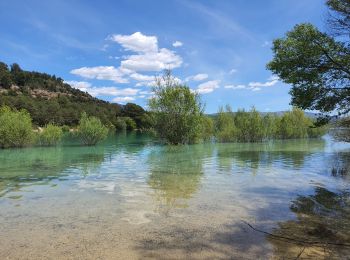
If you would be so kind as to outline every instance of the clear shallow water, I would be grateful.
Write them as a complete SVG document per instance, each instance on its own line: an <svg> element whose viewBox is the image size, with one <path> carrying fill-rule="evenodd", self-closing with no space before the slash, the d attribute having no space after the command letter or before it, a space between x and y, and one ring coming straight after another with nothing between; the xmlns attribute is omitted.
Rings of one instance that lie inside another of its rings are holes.
<svg viewBox="0 0 350 260"><path fill-rule="evenodd" d="M346 247L318 247L276 239L251 229L245 221L259 229L281 236L327 242L329 240L350 243L349 204L350 145L332 142L329 138L313 140L281 141L258 144L205 144L175 147L157 145L151 138L144 135L131 134L112 136L101 145L94 147L85 147L67 144L56 148L34 148L0 151L0 259L143 259L147 258L176 259L188 258L192 259L235 258L245 259L295 257L302 251L301 257L330 258L340 258L349 253Z"/></svg>

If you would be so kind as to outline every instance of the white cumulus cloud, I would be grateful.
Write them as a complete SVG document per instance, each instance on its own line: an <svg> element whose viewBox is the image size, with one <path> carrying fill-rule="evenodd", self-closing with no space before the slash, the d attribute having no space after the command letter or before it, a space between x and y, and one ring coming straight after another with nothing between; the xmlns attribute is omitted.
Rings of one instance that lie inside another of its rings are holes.
<svg viewBox="0 0 350 260"><path fill-rule="evenodd" d="M130 102L135 100L135 99L134 97L130 97L126 96L127 97L117 97L112 100L113 102L120 103L125 103Z"/></svg>
<svg viewBox="0 0 350 260"><path fill-rule="evenodd" d="M151 76L137 73L133 73L130 75L130 79L131 78L138 81L151 81L155 80L155 76Z"/></svg>
<svg viewBox="0 0 350 260"><path fill-rule="evenodd" d="M158 52L151 52L127 56L125 60L121 61L121 67L129 70L138 71L160 71L166 69L173 69L181 66L182 62L182 58L172 51L165 48L161 48Z"/></svg>
<svg viewBox="0 0 350 260"><path fill-rule="evenodd" d="M128 79L124 78L125 75L130 73L130 71L125 69L120 68L116 68L113 66L99 66L95 67L84 67L76 69L71 70L71 72L69 73L80 76L84 78L90 79L109 80L113 81L117 83L128 83Z"/></svg>
<svg viewBox="0 0 350 260"><path fill-rule="evenodd" d="M86 92L88 88L90 88L92 86L91 83L84 81L76 81L72 80L74 81L65 81L65 83L66 83L73 87L74 88L78 89L82 91Z"/></svg>
<svg viewBox="0 0 350 260"><path fill-rule="evenodd" d="M154 81L154 76L146 75L137 72L158 72L167 69L173 69L181 66L183 62L182 58L173 51L165 48L159 48L158 44L158 40L156 36L149 36L145 35L140 32L136 32L130 35L114 34L108 37L108 39L121 45L125 51L132 51L134 54L118 57L121 61L119 67L107 66L83 67L71 70L71 74L80 76L86 79L109 80L118 83L127 83L131 80L141 81L142 83L147 82ZM108 56L112 59L116 57L113 56Z"/></svg>
<svg viewBox="0 0 350 260"><path fill-rule="evenodd" d="M112 86L104 86L100 87L94 86L93 87L91 83L84 81L65 81L65 82L73 87L89 93L91 95L96 97L97 96L133 96L137 95L140 90L139 89L127 88L119 88Z"/></svg>
<svg viewBox="0 0 350 260"><path fill-rule="evenodd" d="M199 73L201 74L195 74L197 75L190 76L185 79L185 81L200 81L204 80L208 78L208 75L203 73Z"/></svg>
<svg viewBox="0 0 350 260"><path fill-rule="evenodd" d="M93 96L133 96L138 94L139 89L127 88L119 89L121 88L113 87L93 87L89 89L88 88L88 93L89 93Z"/></svg>
<svg viewBox="0 0 350 260"><path fill-rule="evenodd" d="M180 41L176 41L172 44L174 48L175 47L179 47L183 46L183 43Z"/></svg>
<svg viewBox="0 0 350 260"><path fill-rule="evenodd" d="M261 83L263 82L250 82L248 85L253 88L266 87L274 86L274 85L278 83L279 79L277 76L271 76L268 80L268 81Z"/></svg>
<svg viewBox="0 0 350 260"><path fill-rule="evenodd" d="M229 89L234 89L235 90L240 89L244 89L247 87L244 85L228 85L224 86L224 88Z"/></svg>
<svg viewBox="0 0 350 260"><path fill-rule="evenodd" d="M211 80L213 81L208 81L203 83L199 85L198 86L196 91L201 94L205 94L213 92L215 89L219 88L219 86L220 80Z"/></svg>
<svg viewBox="0 0 350 260"><path fill-rule="evenodd" d="M140 32L135 32L134 34L128 35L121 35L119 34L115 35L115 34L110 36L109 39L120 44L121 45L127 50L133 51L136 52L157 52L158 50L158 41L156 36L148 36L144 35Z"/></svg>

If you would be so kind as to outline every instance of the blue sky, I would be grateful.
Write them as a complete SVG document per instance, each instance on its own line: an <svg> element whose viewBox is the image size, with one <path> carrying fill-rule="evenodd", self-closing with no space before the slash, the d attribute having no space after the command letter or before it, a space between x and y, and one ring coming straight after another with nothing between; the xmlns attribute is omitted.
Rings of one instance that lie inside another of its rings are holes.
<svg viewBox="0 0 350 260"><path fill-rule="evenodd" d="M72 85L102 99L118 103L133 102L146 107L154 75L159 75L164 68L171 68L177 78L201 94L208 113L216 112L219 106L230 104L234 109L255 107L262 111L276 111L288 109L290 100L289 87L281 82L265 69L266 63L272 58L271 43L274 38L281 37L297 23L310 22L323 29L326 12L324 1L318 0L223 0L217 1L155 0L81 1L77 0L23 1L0 1L0 60L9 64L17 62L26 70L34 70L59 76Z"/></svg>

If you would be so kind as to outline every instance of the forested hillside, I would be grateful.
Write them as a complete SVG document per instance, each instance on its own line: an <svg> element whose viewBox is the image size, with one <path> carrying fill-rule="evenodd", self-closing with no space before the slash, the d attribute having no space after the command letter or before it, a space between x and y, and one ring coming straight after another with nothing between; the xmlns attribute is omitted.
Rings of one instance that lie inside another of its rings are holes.
<svg viewBox="0 0 350 260"><path fill-rule="evenodd" d="M146 111L141 107L135 104L130 103L126 105L113 104L93 97L87 93L71 87L70 85L64 82L62 78L38 72L33 72L22 70L18 64L13 64L9 67L6 63L0 62L0 107L4 105L18 109L26 109L30 114L33 120L33 123L39 126L43 126L51 122L60 125L66 125L73 126L78 124L81 115L84 111L89 115L95 116L101 119L104 124L120 127L120 122L124 120L130 127L134 127L136 122L136 128L143 128L147 127L147 121L148 117ZM129 119L125 120L129 116L134 122Z"/></svg>

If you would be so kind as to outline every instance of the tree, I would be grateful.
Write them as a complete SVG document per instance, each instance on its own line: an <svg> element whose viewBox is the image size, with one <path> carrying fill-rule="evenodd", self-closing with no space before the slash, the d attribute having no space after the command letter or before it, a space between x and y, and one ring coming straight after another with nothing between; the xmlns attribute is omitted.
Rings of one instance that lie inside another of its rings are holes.
<svg viewBox="0 0 350 260"><path fill-rule="evenodd" d="M214 133L214 123L213 119L207 116L203 116L202 119L202 131L201 138L206 141L210 140L213 137Z"/></svg>
<svg viewBox="0 0 350 260"><path fill-rule="evenodd" d="M220 107L219 110L216 120L216 138L221 142L232 142L237 140L237 131L238 131L235 125L234 116L231 108L228 104L225 109L224 111L223 107Z"/></svg>
<svg viewBox="0 0 350 260"><path fill-rule="evenodd" d="M32 129L32 121L29 113L24 110L18 111L12 110L8 107L2 107L0 110L0 148L19 147L23 147L32 144L34 140L34 135Z"/></svg>
<svg viewBox="0 0 350 260"><path fill-rule="evenodd" d="M99 142L103 140L107 137L108 129L108 128L104 126L98 118L92 116L90 117L84 112L81 117L78 127L78 135L84 145L95 145Z"/></svg>
<svg viewBox="0 0 350 260"><path fill-rule="evenodd" d="M50 146L57 145L60 141L62 138L63 133L62 128L55 125L51 123L50 123L43 129L42 133L39 134L39 140L40 144L46 146Z"/></svg>
<svg viewBox="0 0 350 260"><path fill-rule="evenodd" d="M327 21L332 35L337 36L344 36L348 38L349 38L350 34L350 1L348 0L328 0L327 3L328 7L330 8L328 20Z"/></svg>
<svg viewBox="0 0 350 260"><path fill-rule="evenodd" d="M0 87L3 87L7 89L11 87L12 83L12 80L10 72L8 69L8 67L5 63L1 62L0 63Z"/></svg>
<svg viewBox="0 0 350 260"><path fill-rule="evenodd" d="M283 139L304 138L308 138L308 128L311 127L312 123L310 119L306 117L304 113L301 109L295 108L292 109L294 110L284 113L282 117L281 116L279 131L279 137Z"/></svg>
<svg viewBox="0 0 350 260"><path fill-rule="evenodd" d="M346 44L338 41L324 33L320 32L312 24L301 24L295 26L293 30L287 33L286 37L274 40L273 46L274 58L267 66L272 72L280 77L284 82L293 85L290 93L292 96L292 104L305 109L318 110L325 113L337 110L341 115L350 112L350 50Z"/></svg>
<svg viewBox="0 0 350 260"><path fill-rule="evenodd" d="M11 65L11 72L12 78L15 84L19 86L25 86L27 79L27 77L25 76L29 75L29 74L22 70L18 64L16 63L15 63Z"/></svg>
<svg viewBox="0 0 350 260"><path fill-rule="evenodd" d="M143 121L145 114L146 116L146 111L140 106L136 104L132 103L127 103L122 109L122 114L124 117L128 117L133 119L136 124L136 127L133 128L136 128L141 129L145 127L143 125L144 121Z"/></svg>
<svg viewBox="0 0 350 260"><path fill-rule="evenodd" d="M183 144L194 143L199 140L201 133L201 124L203 108L201 103L199 94L192 92L189 87L181 84L172 76L170 71L168 69L162 77L157 78L156 85L153 89L154 93L154 97L149 100L149 107L155 118L155 129L158 135L168 143L173 144Z"/></svg>

